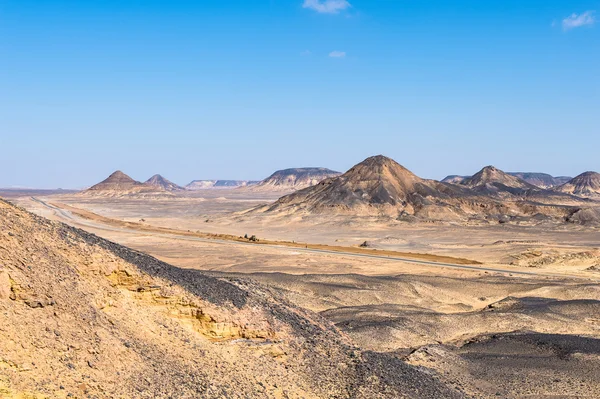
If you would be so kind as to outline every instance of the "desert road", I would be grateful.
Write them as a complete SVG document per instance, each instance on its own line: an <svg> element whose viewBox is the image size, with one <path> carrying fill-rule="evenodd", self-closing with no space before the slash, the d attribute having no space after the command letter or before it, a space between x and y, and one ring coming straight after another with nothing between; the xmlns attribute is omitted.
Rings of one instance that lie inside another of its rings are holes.
<svg viewBox="0 0 600 399"><path fill-rule="evenodd" d="M530 276L556 278L568 278L600 282L600 279L591 278L567 273L555 273L535 271L527 271L473 265L475 266L452 263L431 261L404 257L362 253L339 250L332 250L312 248L292 247L296 251L307 253L330 254L373 259L378 259L436 267L504 274L510 276ZM32 200L52 211L63 221L76 227L87 227L95 229L122 233L151 235L157 237L181 240L203 242L215 244L230 245L256 246L257 244L250 242L244 242L215 238L192 237L188 235L173 233L152 232L126 227L116 227L83 218L67 210L48 203L36 197L31 197ZM274 244L261 244L261 247L290 250L290 246Z"/></svg>

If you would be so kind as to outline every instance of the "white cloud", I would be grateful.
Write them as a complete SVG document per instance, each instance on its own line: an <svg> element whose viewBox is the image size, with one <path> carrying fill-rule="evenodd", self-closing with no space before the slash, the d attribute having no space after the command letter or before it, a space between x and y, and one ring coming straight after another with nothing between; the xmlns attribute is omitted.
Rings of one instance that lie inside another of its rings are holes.
<svg viewBox="0 0 600 399"><path fill-rule="evenodd" d="M574 13L562 21L562 26L564 30L568 30L580 27L594 25L596 21L595 15L595 11L586 11L586 12L579 14Z"/></svg>
<svg viewBox="0 0 600 399"><path fill-rule="evenodd" d="M348 8L352 5L346 0L304 0L303 7L314 10L320 13L326 13L335 14Z"/></svg>
<svg viewBox="0 0 600 399"><path fill-rule="evenodd" d="M340 51L333 51L329 53L329 57L336 58L342 58L346 56L346 52Z"/></svg>

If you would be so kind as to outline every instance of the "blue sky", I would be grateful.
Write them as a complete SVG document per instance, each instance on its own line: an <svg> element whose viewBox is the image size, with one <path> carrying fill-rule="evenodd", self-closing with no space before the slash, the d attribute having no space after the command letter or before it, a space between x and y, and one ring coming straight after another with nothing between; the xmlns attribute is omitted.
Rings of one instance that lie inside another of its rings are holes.
<svg viewBox="0 0 600 399"><path fill-rule="evenodd" d="M0 187L82 187L97 182L117 168L142 181L157 172L183 185L194 179L261 179L280 167L323 166L343 171L370 155L386 154L425 178L442 178L448 174L470 174L489 163L508 171L540 171L562 175L600 169L600 1L509 0L487 1L367 0L264 0L242 1L212 0L146 0L64 1L0 0Z"/></svg>

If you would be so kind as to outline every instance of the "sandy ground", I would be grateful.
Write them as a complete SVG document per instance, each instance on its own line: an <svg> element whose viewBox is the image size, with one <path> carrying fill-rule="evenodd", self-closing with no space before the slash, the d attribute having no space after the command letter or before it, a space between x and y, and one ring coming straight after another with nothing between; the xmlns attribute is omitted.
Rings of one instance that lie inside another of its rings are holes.
<svg viewBox="0 0 600 399"><path fill-rule="evenodd" d="M83 228L103 237L148 253L176 266L210 271L216 275L245 274L282 292L288 300L326 316L363 348L396 353L415 364L436 370L478 397L549 397L558 391L578 398L600 393L600 357L596 351L600 334L600 231L596 228L567 225L499 225L479 226L439 224L376 223L372 220L305 220L277 221L246 218L239 212L275 199L264 193L249 193L242 190L205 190L175 200L94 199L68 195L39 197L45 201L77 207L114 219L195 232L256 235L261 238L354 247L366 241L372 249L417 252L473 259L482 263L476 270L446 267L389 259L363 257L342 253L319 253L301 249L193 239L188 237L115 228L77 218L70 218L27 197L13 198L14 202L36 213ZM572 381L560 380L560 369L549 369L543 362L562 361L573 356ZM519 375L511 373L507 361L498 361L498 356L508 357L511 351L520 352ZM585 381L575 378L578 372L587 373ZM492 364L503 370L500 377L496 376ZM529 381L540 379L544 381L532 385ZM525 338L509 335L526 334ZM559 350L547 351L553 345Z"/></svg>

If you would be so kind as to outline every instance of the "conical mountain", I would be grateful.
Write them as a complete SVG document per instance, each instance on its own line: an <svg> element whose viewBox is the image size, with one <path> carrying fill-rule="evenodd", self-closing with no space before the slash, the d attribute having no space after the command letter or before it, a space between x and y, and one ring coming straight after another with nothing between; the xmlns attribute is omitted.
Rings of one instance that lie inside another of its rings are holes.
<svg viewBox="0 0 600 399"><path fill-rule="evenodd" d="M291 168L277 171L251 188L255 190L297 190L316 185L320 182L328 178L339 176L342 173L321 167L308 167L304 168Z"/></svg>
<svg viewBox="0 0 600 399"><path fill-rule="evenodd" d="M117 171L113 172L110 176L101 182L91 187L90 190L98 190L113 189L117 189L121 187L127 187L138 184L141 184L130 177L118 169Z"/></svg>
<svg viewBox="0 0 600 399"><path fill-rule="evenodd" d="M165 190L159 187L155 187L135 180L130 177L118 169L106 179L84 191L83 194L109 196L133 195L168 194Z"/></svg>
<svg viewBox="0 0 600 399"><path fill-rule="evenodd" d="M577 176L568 182L554 189L559 192L566 193L582 197L596 198L600 196L600 173L589 171Z"/></svg>
<svg viewBox="0 0 600 399"><path fill-rule="evenodd" d="M442 200L452 198L458 198L469 195L469 190L460 187L431 180L422 179L392 159L379 155L371 157L356 165L341 176L327 179L312 187L307 188L280 198L268 211L287 211L292 212L300 209L307 212L316 213L333 210L358 214L387 214L391 216L404 212L412 214L428 206L435 206L435 200Z"/></svg>
<svg viewBox="0 0 600 399"><path fill-rule="evenodd" d="M161 189L168 191L181 191L186 189L170 181L159 174L156 174L146 181L145 184Z"/></svg>

